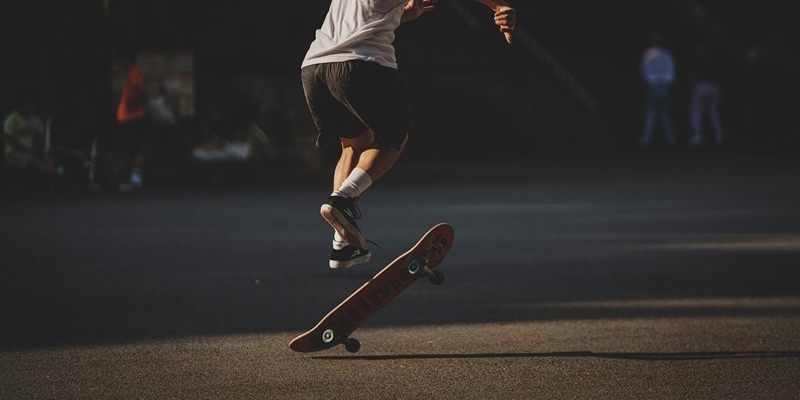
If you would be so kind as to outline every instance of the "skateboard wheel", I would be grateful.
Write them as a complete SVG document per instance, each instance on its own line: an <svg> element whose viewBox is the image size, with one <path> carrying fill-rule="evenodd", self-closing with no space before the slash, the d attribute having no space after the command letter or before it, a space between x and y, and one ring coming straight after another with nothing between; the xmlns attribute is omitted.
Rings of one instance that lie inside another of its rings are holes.
<svg viewBox="0 0 800 400"><path fill-rule="evenodd" d="M359 351L361 345L359 341L355 339L351 338L350 338L345 341L345 347L347 351L351 353L355 353Z"/></svg>
<svg viewBox="0 0 800 400"><path fill-rule="evenodd" d="M444 274L438 270L434 270L432 275L430 277L430 281L435 285L441 285L444 281Z"/></svg>
<svg viewBox="0 0 800 400"><path fill-rule="evenodd" d="M324 343L331 343L337 337L332 329L326 329L322 334L322 339Z"/></svg>
<svg viewBox="0 0 800 400"><path fill-rule="evenodd" d="M425 264L424 259L416 258L410 261L407 268L410 274L414 275L418 275L419 274L423 271L424 267Z"/></svg>

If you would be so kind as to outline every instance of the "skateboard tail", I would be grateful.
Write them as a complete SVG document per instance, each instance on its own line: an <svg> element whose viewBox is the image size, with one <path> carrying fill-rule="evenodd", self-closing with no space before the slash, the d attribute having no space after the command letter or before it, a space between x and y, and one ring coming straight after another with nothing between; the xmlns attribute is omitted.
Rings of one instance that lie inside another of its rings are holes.
<svg viewBox="0 0 800 400"><path fill-rule="evenodd" d="M339 344L339 342L333 342L326 344L325 343L322 338L322 333L320 333L315 335L299 336L293 339L289 344L289 348L294 351L306 353L324 350L335 346Z"/></svg>

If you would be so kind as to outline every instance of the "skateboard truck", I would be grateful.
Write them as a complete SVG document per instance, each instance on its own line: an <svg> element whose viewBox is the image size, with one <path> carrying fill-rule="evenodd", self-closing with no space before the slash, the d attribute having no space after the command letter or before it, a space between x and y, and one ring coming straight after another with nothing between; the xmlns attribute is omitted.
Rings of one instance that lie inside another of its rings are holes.
<svg viewBox="0 0 800 400"><path fill-rule="evenodd" d="M347 351L351 353L355 353L359 351L360 347L360 343L357 339L346 337L347 336L341 337L337 336L334 330L329 328L325 330L322 334L322 339L324 343L328 344L336 341L344 344Z"/></svg>
<svg viewBox="0 0 800 400"><path fill-rule="evenodd" d="M436 285L441 285L444 281L444 274L440 271L431 269L428 265L428 259L423 257L424 258L414 258L409 261L407 268L409 273L416 276L425 275L429 277L431 282Z"/></svg>

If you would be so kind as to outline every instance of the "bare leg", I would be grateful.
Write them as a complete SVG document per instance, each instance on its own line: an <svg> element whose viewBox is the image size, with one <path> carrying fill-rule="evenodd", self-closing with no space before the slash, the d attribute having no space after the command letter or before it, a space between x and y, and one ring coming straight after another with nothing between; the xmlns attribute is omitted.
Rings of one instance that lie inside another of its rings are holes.
<svg viewBox="0 0 800 400"><path fill-rule="evenodd" d="M342 139L342 151L334 171L333 182L333 189L335 190L340 188L343 182L357 165L359 156L356 152L353 146L345 143L346 139Z"/></svg>
<svg viewBox="0 0 800 400"><path fill-rule="evenodd" d="M341 139L342 145L342 153L335 169L333 183L333 189L335 190L341 187L342 183L356 167L363 169L369 174L373 182L376 181L392 168L402 152L402 148L398 150L392 147L380 139L376 140L374 134L370 129L355 138L351 139ZM404 148L407 137L403 144Z"/></svg>
<svg viewBox="0 0 800 400"><path fill-rule="evenodd" d="M355 224L354 219L360 218L359 213L351 209L353 202L378 179L382 177L396 162L402 150L394 148L384 141L376 137L371 130L367 130L355 138L349 139L341 138L342 152L334 172L332 197L321 206L320 213L335 230L333 242L334 251L342 249L348 244L360 248L364 248L365 240L363 235ZM349 204L342 204L342 197L351 199ZM403 148L407 139L407 135L403 142Z"/></svg>

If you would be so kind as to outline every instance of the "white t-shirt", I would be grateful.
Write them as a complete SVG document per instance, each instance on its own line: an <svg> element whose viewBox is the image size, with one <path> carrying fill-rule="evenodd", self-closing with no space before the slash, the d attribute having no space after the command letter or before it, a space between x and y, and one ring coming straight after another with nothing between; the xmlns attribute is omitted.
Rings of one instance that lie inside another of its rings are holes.
<svg viewBox="0 0 800 400"><path fill-rule="evenodd" d="M302 67L314 64L355 60L371 61L390 68L397 68L394 46L395 30L400 24L404 6L408 3L408 0L332 0L328 13L320 29L316 30L316 36L303 60Z"/></svg>

